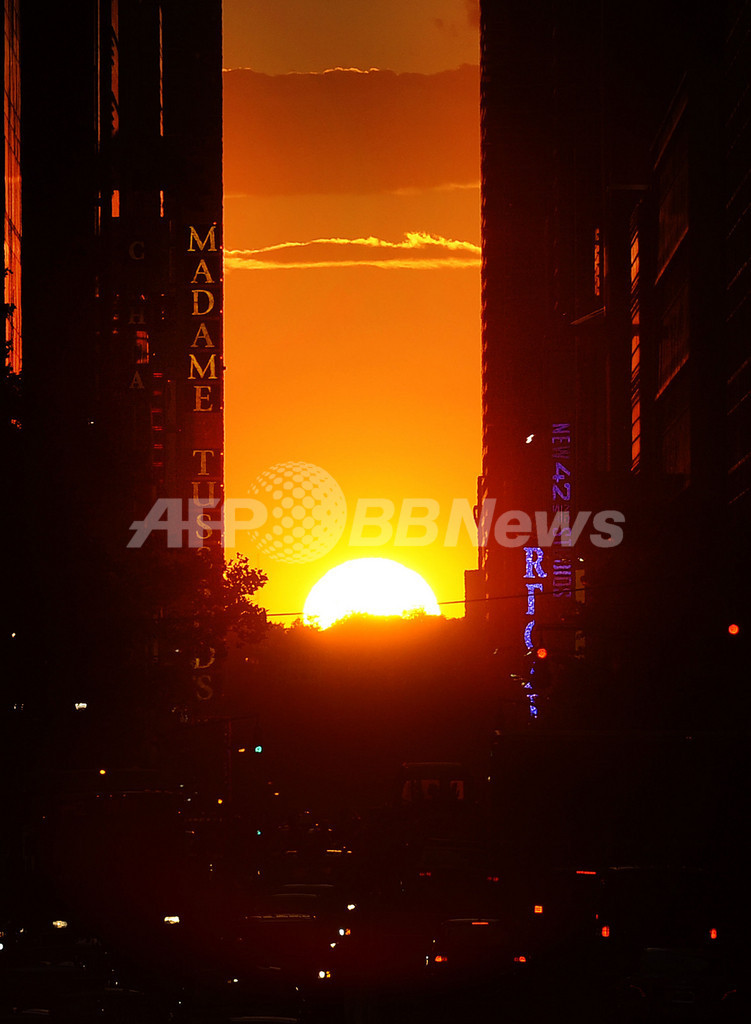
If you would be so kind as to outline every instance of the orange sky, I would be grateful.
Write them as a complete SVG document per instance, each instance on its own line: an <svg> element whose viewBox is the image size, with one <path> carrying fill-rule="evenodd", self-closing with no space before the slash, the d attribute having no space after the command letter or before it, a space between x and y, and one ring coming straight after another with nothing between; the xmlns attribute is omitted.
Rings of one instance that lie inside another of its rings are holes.
<svg viewBox="0 0 751 1024"><path fill-rule="evenodd" d="M300 612L311 586L331 567L353 557L392 557L422 574L442 602L463 598L463 570L476 566L476 552L464 529L457 547L443 546L453 498L473 503L480 456L479 134L476 5L466 0L382 0L377 4L354 4L349 0L225 0L225 208L226 494L243 498L257 475L275 462L302 461L322 467L337 480L347 500L348 520L342 539L327 556L301 565L275 561L256 552L250 535L240 535L240 545L270 577L258 599L271 613ZM439 502L438 541L425 547L355 546L348 543L355 505L361 498L389 498L399 511L404 498L429 498Z"/></svg>

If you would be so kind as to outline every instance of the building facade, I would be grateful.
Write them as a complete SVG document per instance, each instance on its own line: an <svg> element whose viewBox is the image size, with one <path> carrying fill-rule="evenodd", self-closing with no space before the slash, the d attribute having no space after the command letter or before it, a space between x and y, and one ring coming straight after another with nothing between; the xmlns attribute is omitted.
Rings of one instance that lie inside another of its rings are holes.
<svg viewBox="0 0 751 1024"><path fill-rule="evenodd" d="M86 452L103 454L96 487L126 526L143 516L157 496L188 499L213 492L221 499L222 460L222 333L221 4L110 1L57 13L39 26L30 13L24 27L24 196L29 235L23 256L30 266L29 317L35 339L57 337L57 346L37 341L30 359L30 388L43 427L59 416L62 447L69 451L72 433ZM51 237L66 247L62 265L49 258ZM67 462L64 451L57 449L53 462Z"/></svg>
<svg viewBox="0 0 751 1024"><path fill-rule="evenodd" d="M21 246L22 224L21 214L20 129L21 104L20 89L20 23L18 0L7 0L4 4L4 109L3 122L4 186L3 220L4 236L4 311L6 356L11 372L19 374L22 365L21 296Z"/></svg>
<svg viewBox="0 0 751 1024"><path fill-rule="evenodd" d="M40 622L33 674L50 701L103 707L111 720L173 705L195 706L198 680L208 692L206 658L171 638L172 663L165 661L164 629L158 642L150 621L166 614L190 618L186 568L200 542L221 554L221 533L197 522L223 499L223 313L221 3L217 0L97 0L91 3L53 6L40 18L32 5L21 4L22 170L26 425L29 468L24 523L29 545L28 579L40 581L27 602ZM140 550L129 550L133 521L143 521L158 498L179 502L177 543L158 530ZM200 677L190 674L194 663L202 666Z"/></svg>
<svg viewBox="0 0 751 1024"><path fill-rule="evenodd" d="M688 16L668 2L616 10L608 5L482 4L483 464L478 493L479 569L487 629L508 670L528 685L537 649L547 649L545 701L564 705L575 690L638 692L661 720L669 720L677 700L697 713L706 679L737 664L740 643L729 653L726 628L745 614L742 580L747 573L748 447L748 161L743 114L748 93L748 3L732 3ZM558 537L545 537L554 515L562 515ZM718 557L722 543L733 548L733 559Z"/></svg>

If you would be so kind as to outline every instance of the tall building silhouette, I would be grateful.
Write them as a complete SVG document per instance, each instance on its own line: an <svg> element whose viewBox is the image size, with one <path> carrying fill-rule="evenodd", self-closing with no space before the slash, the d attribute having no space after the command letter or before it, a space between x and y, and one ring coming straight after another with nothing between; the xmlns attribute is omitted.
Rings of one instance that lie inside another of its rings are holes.
<svg viewBox="0 0 751 1024"><path fill-rule="evenodd" d="M690 14L673 2L617 8L595 1L574 6L481 3L483 290L483 467L478 489L479 579L489 633L508 670L521 674L538 647L548 648L551 686L562 695L582 678L600 689L631 686L666 695L657 713L669 720L677 692L696 713L707 675L739 665L740 644L728 650L727 626L747 614L741 582L749 568L749 547L742 524L748 512L748 208L747 195L748 2L729 3ZM564 534L549 546L539 530L559 512L571 526L587 511L591 516L573 546ZM614 511L624 532L592 529L595 514ZM513 529L519 520L499 517L516 509L531 517L531 530ZM733 558L720 556L725 543L732 547Z"/></svg>
<svg viewBox="0 0 751 1024"><path fill-rule="evenodd" d="M149 575L128 546L132 521L143 520L157 498L180 499L181 517L188 523L189 501L221 503L223 495L223 326L221 0L98 0L89 4L53 5L41 17L32 4L20 4L24 363L28 465L23 576L29 581L26 608L35 628L25 630L33 654L27 689L65 708L82 703L105 705L111 720L155 703L191 698L159 691L154 673L163 653L128 635L161 584L169 600L169 584ZM164 534L150 540L165 549ZM179 537L187 549L190 530Z"/></svg>
<svg viewBox="0 0 751 1024"><path fill-rule="evenodd" d="M156 496L190 498L194 493L222 495L222 335L221 4L111 1L58 10L41 20L24 10L23 49L25 261L28 265L29 387L39 423L59 425L47 471L78 477L81 456L100 459L94 489L108 507L106 530L142 517Z"/></svg>
<svg viewBox="0 0 751 1024"><path fill-rule="evenodd" d="M21 235L22 231L21 208L20 136L20 33L18 0L4 0L4 102L3 125L4 185L3 209L4 253L3 271L4 281L4 339L6 344L8 364L13 373L19 373L22 365L21 298Z"/></svg>
<svg viewBox="0 0 751 1024"><path fill-rule="evenodd" d="M751 518L751 364L749 360L751 331L751 246L748 153L751 148L751 91L749 87L749 68L751 64L751 4L739 0L730 5L725 46L726 67L723 117L726 150L725 203L726 208L724 250L727 254L725 268L725 307L728 354L727 370L728 490L734 534L740 536Z"/></svg>

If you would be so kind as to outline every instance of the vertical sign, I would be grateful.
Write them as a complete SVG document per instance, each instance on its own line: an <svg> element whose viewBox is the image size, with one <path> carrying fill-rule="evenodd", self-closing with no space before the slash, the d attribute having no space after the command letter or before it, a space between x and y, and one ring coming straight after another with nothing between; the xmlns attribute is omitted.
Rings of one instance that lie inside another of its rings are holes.
<svg viewBox="0 0 751 1024"><path fill-rule="evenodd" d="M185 274L184 289L181 289L183 307L181 321L185 326L184 345L181 355L184 393L182 428L184 434L181 464L185 476L183 483L193 534L190 544L221 549L220 508L223 497L223 393L222 248L218 223L188 223L184 234ZM193 693L196 700L204 704L212 700L220 689L216 651L206 645L195 654L193 662ZM219 565L215 571L224 571Z"/></svg>
<svg viewBox="0 0 751 1024"><path fill-rule="evenodd" d="M554 539L553 578L552 594L557 598L571 598L573 593L573 566L570 552L571 544L571 517L573 480L571 460L571 423L553 423L551 434L552 484L552 508L553 516L560 514L562 526Z"/></svg>
<svg viewBox="0 0 751 1024"><path fill-rule="evenodd" d="M185 301L187 328L184 368L187 386L185 467L188 476L186 489L191 511L191 519L195 519L195 541L221 545L221 534L215 525L219 518L210 512L222 502L223 466L222 260L222 250L217 223L207 224L189 224L186 229L185 244L187 275Z"/></svg>

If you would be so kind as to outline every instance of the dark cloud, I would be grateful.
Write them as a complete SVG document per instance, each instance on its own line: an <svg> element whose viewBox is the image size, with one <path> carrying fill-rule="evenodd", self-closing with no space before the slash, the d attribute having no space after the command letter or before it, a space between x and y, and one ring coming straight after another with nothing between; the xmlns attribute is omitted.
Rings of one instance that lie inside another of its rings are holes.
<svg viewBox="0 0 751 1024"><path fill-rule="evenodd" d="M432 75L402 74L379 70L335 69L319 74L266 75L245 69L224 72L225 191L229 194L278 195L325 193L370 193L477 183L479 176L479 68L466 66Z"/></svg>

